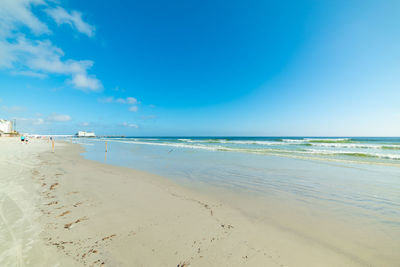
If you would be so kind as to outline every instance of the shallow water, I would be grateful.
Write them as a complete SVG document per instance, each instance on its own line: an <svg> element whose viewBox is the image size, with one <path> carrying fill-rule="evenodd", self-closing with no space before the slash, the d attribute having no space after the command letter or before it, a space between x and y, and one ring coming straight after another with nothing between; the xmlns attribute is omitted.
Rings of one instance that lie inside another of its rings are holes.
<svg viewBox="0 0 400 267"><path fill-rule="evenodd" d="M167 177L179 183L211 194L248 214L258 219L284 227L300 235L317 240L321 243L329 241L339 247L350 246L349 251L359 254L353 249L361 244L365 249L366 257L384 257L395 262L400 259L396 251L400 250L400 168L395 164L381 164L395 161L387 158L370 158L366 161L357 156L337 157L337 153L328 157L309 157L293 158L285 154L255 153L244 151L234 151L223 149L205 149L201 143L219 142L218 146L223 142L283 142L267 140L187 139L181 141L177 139L151 139L130 138L126 139L107 139L108 150L105 154L105 139L75 139L74 142L82 143L86 149L84 156L90 159L147 171ZM340 138L342 139L313 139L312 141L323 146L331 144L366 146L367 141L369 146L397 146L395 139L382 140L364 141ZM285 142L311 142L303 138ZM364 148L354 147L352 151L378 148ZM233 143L235 147L244 144ZM191 142L196 145L187 145ZM379 151L373 153L386 153Z"/></svg>

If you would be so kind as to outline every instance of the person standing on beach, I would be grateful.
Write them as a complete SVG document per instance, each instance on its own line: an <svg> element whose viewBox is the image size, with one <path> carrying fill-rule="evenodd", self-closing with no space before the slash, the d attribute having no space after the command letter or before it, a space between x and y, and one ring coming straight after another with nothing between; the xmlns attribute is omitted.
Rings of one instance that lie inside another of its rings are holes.
<svg viewBox="0 0 400 267"><path fill-rule="evenodd" d="M25 140L25 139L24 135L21 135L21 142L24 142Z"/></svg>

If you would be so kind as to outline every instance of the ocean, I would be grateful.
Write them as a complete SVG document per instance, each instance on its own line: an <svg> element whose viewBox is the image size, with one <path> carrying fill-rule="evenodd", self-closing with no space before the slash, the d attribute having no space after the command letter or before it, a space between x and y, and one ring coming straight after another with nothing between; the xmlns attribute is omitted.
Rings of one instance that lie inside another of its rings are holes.
<svg viewBox="0 0 400 267"><path fill-rule="evenodd" d="M170 147L171 149L184 148L199 150L226 151L230 152L253 153L271 155L277 155L289 157L306 158L317 160L355 161L373 163L388 163L396 164L400 163L400 138L358 137L321 137L317 138L307 137L159 137L149 138L128 137L124 138L101 138L101 140L107 140L115 142L124 142L132 144L138 144Z"/></svg>

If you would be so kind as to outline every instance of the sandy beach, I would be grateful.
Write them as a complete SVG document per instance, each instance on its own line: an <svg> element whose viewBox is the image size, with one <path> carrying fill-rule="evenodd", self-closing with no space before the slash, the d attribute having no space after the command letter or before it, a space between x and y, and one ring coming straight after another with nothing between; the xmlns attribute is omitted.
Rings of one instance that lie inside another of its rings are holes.
<svg viewBox="0 0 400 267"><path fill-rule="evenodd" d="M51 150L51 144L44 140L33 139L29 144L21 144L17 138L0 138L0 183L1 187L0 232L0 266L213 266L396 266L396 259L369 256L363 251L356 253L305 237L285 228L259 221L209 195L200 193L183 187L165 178L141 171L118 167L84 159L80 154L84 151L80 145L63 142L56 142L55 154Z"/></svg>

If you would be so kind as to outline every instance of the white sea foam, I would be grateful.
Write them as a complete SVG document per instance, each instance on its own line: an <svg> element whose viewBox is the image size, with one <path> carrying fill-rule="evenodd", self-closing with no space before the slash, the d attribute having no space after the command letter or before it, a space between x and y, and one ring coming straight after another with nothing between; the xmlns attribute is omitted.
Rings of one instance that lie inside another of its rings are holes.
<svg viewBox="0 0 400 267"><path fill-rule="evenodd" d="M387 147L395 149L397 148L400 149L400 145L392 145L374 144L354 143L310 143L310 145L318 147L326 147L345 148L358 148L377 149L382 149Z"/></svg>
<svg viewBox="0 0 400 267"><path fill-rule="evenodd" d="M306 153L314 154L333 155L346 155L353 156L358 157L356 156L367 157L375 157L379 158L396 160L400 160L400 154L391 154L379 153L361 152L355 151L335 150L331 150L311 149L308 149L302 153Z"/></svg>
<svg viewBox="0 0 400 267"><path fill-rule="evenodd" d="M400 145L371 144L355 143L305 143L317 148L303 149L293 149L268 147L268 146L279 145L287 145L288 143L276 141L242 140L210 139L175 139L181 142L171 142L171 140L157 139L130 138L128 139L121 138L119 139L103 139L102 141L106 140L123 143L144 145L165 146L178 148L195 149L214 151L223 151L249 153L266 154L277 153L286 155L291 154L335 156L347 155L354 157L366 157L396 160L400 160L400 154L378 153L366 152L362 149L381 149L384 147L389 147L395 149L400 148ZM265 145L265 148L243 147L232 147L231 144L250 144ZM298 139L285 139L286 141L290 140L289 143L304 142L304 141ZM320 148L335 148L331 150L323 149ZM347 149L349 150L343 150L343 148ZM343 137L341 140L345 140Z"/></svg>
<svg viewBox="0 0 400 267"><path fill-rule="evenodd" d="M282 142L291 143L305 143L305 140L303 139L282 139Z"/></svg>
<svg viewBox="0 0 400 267"><path fill-rule="evenodd" d="M153 142L133 141L115 141L117 142L133 144L151 145L160 146L165 146L182 148L201 149L208 150L212 150L214 151L224 149L224 147L220 146L216 146L196 145L192 145L180 143L174 143L162 142L164 143L157 142Z"/></svg>
<svg viewBox="0 0 400 267"><path fill-rule="evenodd" d="M286 144L280 141L269 141L249 140L237 140L217 139L195 139L197 140L189 139L177 139L182 142L193 143L212 143L231 144L248 144L253 145L251 144L262 145L268 145L266 146L273 145L286 145Z"/></svg>
<svg viewBox="0 0 400 267"><path fill-rule="evenodd" d="M339 141L348 141L351 139L349 138L304 138L305 141L333 141L333 142L337 141L341 142Z"/></svg>

